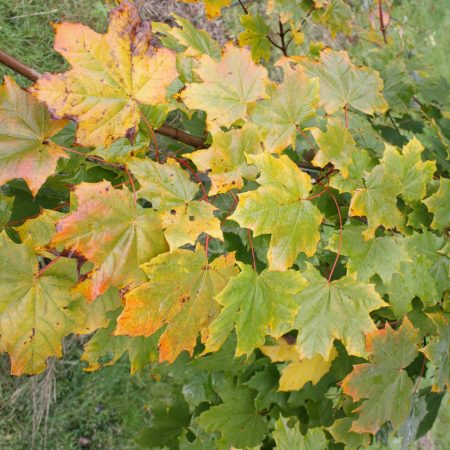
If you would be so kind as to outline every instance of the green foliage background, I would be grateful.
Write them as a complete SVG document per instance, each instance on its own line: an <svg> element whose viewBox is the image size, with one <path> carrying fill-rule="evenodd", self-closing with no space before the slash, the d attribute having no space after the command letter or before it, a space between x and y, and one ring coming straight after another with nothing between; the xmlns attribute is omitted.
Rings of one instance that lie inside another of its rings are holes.
<svg viewBox="0 0 450 450"><path fill-rule="evenodd" d="M154 378L147 372L130 378L128 361L124 359L114 366L105 368L98 373L88 374L82 371L83 364L78 361L82 342L71 340L66 342L67 350L65 359L54 363L51 375L45 374L33 380L26 378L13 379L8 376L6 357L0 359L0 449L24 450L32 447L67 450L83 448L122 450L137 448L135 437L137 432L149 419L148 407L155 401L161 401L162 394ZM41 71L59 71L65 67L61 57L52 50L53 33L48 23L57 19L84 23L100 31L105 28L110 5L94 0L12 0L0 2L0 46L29 65ZM447 0L428 2L417 0L397 0L393 21L400 21L411 45L407 50L412 67L425 65L435 77L441 76L448 79L450 75L450 60L447 55L450 44L450 10ZM445 397L439 417L430 435L414 446L423 449L450 449L450 439L446 427L450 419L450 408ZM225 14L224 23L232 38L240 32L240 26L233 16ZM400 449L400 441L391 441L382 448ZM0 65L0 77L12 73ZM28 84L26 80L19 79L24 86Z"/></svg>

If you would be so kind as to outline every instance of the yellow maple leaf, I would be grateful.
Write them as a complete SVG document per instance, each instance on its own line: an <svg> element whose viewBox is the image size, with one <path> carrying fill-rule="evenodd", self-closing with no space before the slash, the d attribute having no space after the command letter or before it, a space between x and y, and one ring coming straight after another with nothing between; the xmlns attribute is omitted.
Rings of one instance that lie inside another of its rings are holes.
<svg viewBox="0 0 450 450"><path fill-rule="evenodd" d="M136 6L127 1L111 12L110 23L107 34L100 34L83 25L70 23L55 24L55 50L62 54L72 67L69 71L54 75L46 73L37 82L31 90L40 100L44 101L56 116L74 118L78 123L76 138L78 143L85 146L109 145L114 141L126 135L133 135L140 120L139 104L157 104L166 103L166 89L177 76L175 64L175 55L168 49L154 49L149 46L151 35L149 23L140 19Z"/></svg>
<svg viewBox="0 0 450 450"><path fill-rule="evenodd" d="M296 346L287 343L285 339L279 339L276 345L272 346L265 346L261 347L262 352L270 358L274 362L290 362L281 372L281 377L279 381L279 391L289 391L301 389L309 381L316 385L324 375L329 372L332 362L337 357L337 351L333 348L327 360L322 357L319 353L310 358L301 359Z"/></svg>
<svg viewBox="0 0 450 450"><path fill-rule="evenodd" d="M216 129L222 126L229 126L236 121L247 117L247 108L249 104L267 96L265 89L268 82L267 71L264 67L254 63L250 51L243 48L238 48L229 43L225 47L221 60L217 62L208 55L203 55L199 61L199 67L195 70L203 83L190 83L181 94L181 98L189 108L202 110L207 113L206 123L209 129Z"/></svg>

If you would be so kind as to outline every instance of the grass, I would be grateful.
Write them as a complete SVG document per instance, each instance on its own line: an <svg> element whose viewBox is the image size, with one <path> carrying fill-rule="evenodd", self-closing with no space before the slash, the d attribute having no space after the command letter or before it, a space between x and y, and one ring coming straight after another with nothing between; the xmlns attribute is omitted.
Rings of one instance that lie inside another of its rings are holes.
<svg viewBox="0 0 450 450"><path fill-rule="evenodd" d="M60 21L81 22L99 31L106 30L108 14L110 7L100 0L6 0L0 2L0 48L14 56L35 69L42 72L48 71L53 72L61 70L65 67L65 63L61 56L53 50L53 30L49 23L53 21ZM30 83L26 80L18 77L10 70L0 65L0 80L6 74L16 76L23 86Z"/></svg>
<svg viewBox="0 0 450 450"><path fill-rule="evenodd" d="M133 450L137 448L134 438L148 417L146 404L149 400L149 390L151 379L145 376L130 376L130 369L126 358L113 365L94 373L83 372L83 365L79 361L81 346L72 339L63 361L52 361L46 373L38 377L23 377L15 379L9 376L7 358L0 359L0 449L11 450L29 450L33 448L40 450L74 450L79 448L118 450Z"/></svg>

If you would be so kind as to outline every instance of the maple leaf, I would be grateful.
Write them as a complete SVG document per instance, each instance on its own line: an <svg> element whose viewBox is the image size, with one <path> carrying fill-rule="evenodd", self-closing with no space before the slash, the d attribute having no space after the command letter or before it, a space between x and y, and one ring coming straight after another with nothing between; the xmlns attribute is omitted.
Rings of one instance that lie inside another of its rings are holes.
<svg viewBox="0 0 450 450"><path fill-rule="evenodd" d="M34 197L49 175L55 172L58 159L67 156L63 149L49 139L59 132L68 123L63 120L52 120L47 108L32 96L21 89L14 80L5 75L4 84L0 86L0 185L16 178L21 178L26 182Z"/></svg>
<svg viewBox="0 0 450 450"><path fill-rule="evenodd" d="M303 8L304 2L299 0L268 0L267 5L267 16L278 15L280 20L284 24L290 21L293 25L292 28L297 29L301 21L305 18L307 14Z"/></svg>
<svg viewBox="0 0 450 450"><path fill-rule="evenodd" d="M450 180L445 178L440 178L439 190L422 202L427 206L428 210L434 214L433 220L431 224L431 227L438 230L442 230L450 226Z"/></svg>
<svg viewBox="0 0 450 450"><path fill-rule="evenodd" d="M352 152L351 157L351 164L346 165L347 171L347 178L344 178L343 173L339 172L334 173L330 178L330 186L337 190L341 193L348 192L353 194L358 189L362 189L365 187L363 179L366 172L370 172L374 165L367 151L359 148L356 152ZM332 155L331 150L329 155Z"/></svg>
<svg viewBox="0 0 450 450"><path fill-rule="evenodd" d="M95 371L105 366L109 366L114 364L127 352L130 362L130 371L132 375L141 370L151 362L157 361L158 355L157 344L159 337L158 333L150 337L143 337L115 336L113 333L117 325L117 317L120 313L122 309L117 309L112 314L107 326L98 329L94 335L84 347L84 351L81 360L87 362L89 366L83 370L90 372Z"/></svg>
<svg viewBox="0 0 450 450"><path fill-rule="evenodd" d="M355 216L367 216L368 226L366 230L363 234L365 239L369 239L373 237L376 229L381 225L387 228L392 228L399 227L402 223L402 216L396 206L397 198L402 189L399 179L387 172L384 165L377 165L364 177L365 183L365 188L356 189L350 204L350 215Z"/></svg>
<svg viewBox="0 0 450 450"><path fill-rule="evenodd" d="M202 413L198 420L200 426L209 432L220 432L224 444L223 448L230 448L230 445L237 448L244 448L253 447L259 444L263 439L267 428L267 424L263 417L256 412L254 401L255 395L254 391L244 386L238 386L229 388L219 394L224 403L217 406L213 406L207 411Z"/></svg>
<svg viewBox="0 0 450 450"><path fill-rule="evenodd" d="M58 116L74 118L78 123L76 135L77 142L85 146L109 145L120 137L134 134L140 121L139 104L152 105L166 103L166 89L177 76L175 64L175 55L168 49L154 49L150 47L151 34L149 23L141 20L136 6L129 2L125 2L111 12L109 29L106 34L100 34L81 24L64 23L55 25L55 50L65 57L72 67L69 71L57 75L44 74L37 82L31 90L38 98L46 103L52 112Z"/></svg>
<svg viewBox="0 0 450 450"><path fill-rule="evenodd" d="M258 66L253 62L249 50L235 47L231 44L226 44L221 60L217 62L208 55L203 55L199 60L199 66L194 70L203 82L199 83L188 84L186 88L180 95L185 104L190 108L202 110L207 113L206 123L209 128L216 129L221 126L229 126L239 119L245 119L247 115L247 108L249 104L261 98L266 98L265 86L268 82L267 71L263 66Z"/></svg>
<svg viewBox="0 0 450 450"><path fill-rule="evenodd" d="M317 354L309 359L301 359L295 344L290 344L284 339L279 339L276 345L268 346L262 346L261 351L270 358L272 362L288 362L289 364L281 370L281 376L279 382L279 391L293 391L300 390L307 382L311 382L316 385L324 375L329 372L332 362L338 354L333 348L330 354L329 359L325 360L321 355Z"/></svg>
<svg viewBox="0 0 450 450"><path fill-rule="evenodd" d="M267 151L279 153L289 145L295 148L296 128L301 127L309 120L315 117L319 98L319 86L317 80L309 80L302 67L291 68L287 60L283 60L277 64L284 68L284 81L270 90L270 98L253 105L249 109L251 119L261 130Z"/></svg>
<svg viewBox="0 0 450 450"><path fill-rule="evenodd" d="M253 229L255 237L262 234L272 234L268 255L269 265L272 270L284 270L293 264L299 252L303 251L308 257L313 255L320 237L318 229L323 217L320 212L307 198L312 186L310 176L301 171L290 158L284 155L277 157L267 154L260 155L248 155L248 161L256 165L261 172L258 182L261 186L254 191L247 192L239 195L239 203L235 212L228 219L237 221L241 226Z"/></svg>
<svg viewBox="0 0 450 450"><path fill-rule="evenodd" d="M319 150L311 163L319 167L324 167L330 162L338 169L344 178L348 178L351 165L354 163L353 158L353 154L357 152L356 145L352 135L349 130L343 127L341 123L329 121L327 127L327 131L324 132L319 129L314 129L311 131L319 147Z"/></svg>
<svg viewBox="0 0 450 450"><path fill-rule="evenodd" d="M179 27L171 27L167 24L162 22L152 22L152 30L170 37L176 41L178 45L182 47L184 55L188 56L197 57L206 54L217 60L220 59L221 53L221 49L217 41L214 40L207 31L198 29L188 20L172 12L172 16ZM169 46L167 42L162 39L165 46ZM174 47L172 43L171 48Z"/></svg>
<svg viewBox="0 0 450 450"><path fill-rule="evenodd" d="M77 209L71 212L57 223L57 231L51 242L52 246L64 246L83 256L94 264L94 270L84 292L88 299L92 300L106 291L110 285L121 288L137 282L143 278L143 273L139 266L158 254L166 251L167 245L163 232L161 221L153 210L143 208L139 205L134 203L133 195L126 189L114 189L109 182L104 181L96 184L82 183L74 188L74 199Z"/></svg>
<svg viewBox="0 0 450 450"><path fill-rule="evenodd" d="M440 301L442 294L448 289L449 283L448 273L449 265L448 251L443 237L439 237L425 230L421 233L415 233L405 239L406 248L408 255L408 260L403 262L387 287L391 307L396 315L400 316L412 310L412 301L415 297L419 297L425 306L431 306Z"/></svg>
<svg viewBox="0 0 450 450"><path fill-rule="evenodd" d="M322 11L316 11L311 15L314 21L326 27L330 30L332 38L334 39L337 33L342 33L346 35L350 34L352 29L351 25L351 21L353 14L350 6L346 4L343 0L332 0L327 2L326 8Z"/></svg>
<svg viewBox="0 0 450 450"><path fill-rule="evenodd" d="M299 424L297 421L292 428L290 427L287 419L281 416L277 421L275 425L275 429L273 435L276 444L275 449L278 450L324 450L329 446L324 432L321 428L309 429L305 435L301 435Z"/></svg>
<svg viewBox="0 0 450 450"><path fill-rule="evenodd" d="M207 17L210 19L212 19L220 15L222 8L230 6L232 0L203 0ZM196 3L202 0L180 0L188 3Z"/></svg>
<svg viewBox="0 0 450 450"><path fill-rule="evenodd" d="M39 216L26 220L25 223L16 228L22 243L26 244L40 253L45 253L44 247L50 242L56 230L56 222L63 217L63 214L59 212L51 210L43 210ZM52 255L49 253L44 256Z"/></svg>
<svg viewBox="0 0 450 450"><path fill-rule="evenodd" d="M363 236L365 230L364 226L360 225L349 224L344 227L342 234L342 244L341 253L349 257L347 268L348 273L356 273L359 280L364 281L369 281L373 275L378 274L385 283L389 283L395 273L399 273L401 263L410 259L406 248L404 236L398 234L390 236L375 237L366 241ZM337 252L339 247L339 234L335 233L332 237L329 247L332 251Z"/></svg>
<svg viewBox="0 0 450 450"><path fill-rule="evenodd" d="M299 330L297 340L297 348L301 358L310 358L319 353L325 360L329 359L334 339L340 339L345 346L349 354L360 356L365 354L365 335L377 329L370 316L370 312L387 305L375 290L374 285L357 281L355 276L348 275L335 281L329 282L312 265L308 264L306 270L302 274L310 284L296 296L300 306L295 324L295 328Z"/></svg>
<svg viewBox="0 0 450 450"><path fill-rule="evenodd" d="M223 344L236 325L237 340L236 355L249 354L256 348L264 343L264 338L268 334L274 337L279 337L291 329L298 307L295 297L305 286L305 281L298 272L293 271L279 272L266 270L260 274L256 273L251 266L239 264L241 271L236 277L231 278L221 293L215 296L215 300L223 307L219 315L209 326L209 336L206 342L205 352L213 352L218 350Z"/></svg>
<svg viewBox="0 0 450 450"><path fill-rule="evenodd" d="M212 298L224 288L229 278L237 272L233 255L219 257L209 264L204 249L198 245L195 252L180 249L160 255L142 266L148 277L149 281L127 293L125 297L126 303L125 309L119 317L115 335L150 336L165 324L167 325L159 341L160 360L173 362L183 349L192 354L200 331L201 335L204 342L208 334L206 329L218 312L218 305Z"/></svg>
<svg viewBox="0 0 450 450"><path fill-rule="evenodd" d="M420 298L422 302L425 306L431 306L440 301L440 297L436 288L436 281L434 275L430 270L430 264L425 255L418 255L414 253L410 256L414 258L411 262L402 262L398 272L394 274L387 290L389 297L389 303L394 313L399 317L407 313L413 309L411 302L416 296Z"/></svg>
<svg viewBox="0 0 450 450"><path fill-rule="evenodd" d="M375 112L385 112L387 105L382 94L383 86L383 82L378 73L371 69L364 67L360 68L353 65L346 51L341 51L337 52L330 49L326 49L320 53L320 61L316 62L303 58L301 63L305 68L308 76L319 79L321 104L325 109L328 114L333 114L342 108L347 105L359 110L367 114L372 114Z"/></svg>
<svg viewBox="0 0 450 450"><path fill-rule="evenodd" d="M171 250L186 244L193 244L201 233L204 232L218 239L223 239L219 219L213 215L216 209L213 205L204 201L197 201L193 200L198 192L198 185L190 180L187 172L183 170L175 160L169 158L166 164L162 164L146 159L139 159L135 158L129 164L129 168L135 175L142 187L137 191L137 195L150 201L153 207L157 210L163 226L165 236Z"/></svg>
<svg viewBox="0 0 450 450"><path fill-rule="evenodd" d="M3 232L0 236L0 286L2 294L0 302L0 352L8 352L11 358L11 375L37 374L45 368L47 358L51 356L61 357L62 353L61 339L68 334L75 331L78 326L78 321L83 321L77 304L83 300L71 294L71 289L77 281L76 261L65 258L54 260L45 268L40 271L37 256L27 244L15 244Z"/></svg>
<svg viewBox="0 0 450 450"><path fill-rule="evenodd" d="M404 146L401 153L393 146L386 145L381 163L386 167L386 171L394 177L398 177L401 185L401 194L406 201L409 202L420 200L425 196L427 183L431 181L436 170L436 163L433 161L422 162L421 155L424 149L423 145L414 137L408 144Z"/></svg>
<svg viewBox="0 0 450 450"><path fill-rule="evenodd" d="M371 440L371 435L368 433L357 433L351 430L354 417L345 417L336 420L331 427L328 428L328 430L331 434L336 442L345 444L345 449L352 450L357 450L361 448L365 448L369 447Z"/></svg>
<svg viewBox="0 0 450 450"><path fill-rule="evenodd" d="M375 434L386 421L390 421L394 429L398 429L409 414L413 384L404 369L415 359L418 353L415 343L419 340L418 332L406 318L398 330L393 330L388 323L385 329L374 331L368 335L366 344L370 363L353 366L353 371L345 378L342 384L344 392L349 395L356 401L363 400L363 404L354 411L359 413L359 417L353 422L351 430L358 433L367 432Z"/></svg>
<svg viewBox="0 0 450 450"><path fill-rule="evenodd" d="M242 47L248 45L250 48L252 56L255 62L259 63L261 58L268 62L271 55L271 45L267 37L270 32L270 27L265 22L263 17L259 15L253 15L248 14L240 16L241 23L245 30L239 34L238 39L239 45Z"/></svg>
<svg viewBox="0 0 450 450"><path fill-rule="evenodd" d="M255 179L257 174L256 167L246 163L246 154L254 154L262 152L260 144L261 138L256 125L247 123L243 128L237 130L233 129L227 132L219 131L213 135L213 140L212 144L208 149L195 151L195 152L183 155L193 161L198 169L202 171L206 171L210 170L209 175L212 184L209 194L210 196L226 192L232 189L241 189L244 184L244 178L251 179Z"/></svg>
<svg viewBox="0 0 450 450"><path fill-rule="evenodd" d="M450 373L450 330L449 315L447 314L430 313L428 316L433 322L437 329L436 336L433 336L430 342L421 350L434 367L433 386L433 391L437 391L442 392L449 387Z"/></svg>

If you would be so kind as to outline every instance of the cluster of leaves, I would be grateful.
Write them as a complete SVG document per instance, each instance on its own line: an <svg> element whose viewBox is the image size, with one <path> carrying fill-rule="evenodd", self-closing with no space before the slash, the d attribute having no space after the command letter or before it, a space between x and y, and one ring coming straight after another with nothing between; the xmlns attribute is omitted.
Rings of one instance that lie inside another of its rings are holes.
<svg viewBox="0 0 450 450"><path fill-rule="evenodd" d="M109 29L102 35L80 24L55 24L55 48L72 66L66 73L43 75L26 93L9 77L0 88L0 225L3 229L0 239L0 351L10 354L12 375L35 374L43 370L48 357L61 357L61 339L71 333L91 335L82 358L94 371L128 353L133 373L150 365L156 383L151 423L140 438L144 446L190 449L243 448L311 449L368 447L393 431L403 436L405 445L430 429L449 379L448 230L450 223L448 170L450 91L444 81L423 77L414 82L407 67L392 55L400 52L394 39L386 33L389 11L353 9L343 1L269 0L265 6L241 3L243 32L224 47L184 18L175 15L176 26L142 21L134 4L125 1L111 13ZM167 122L200 136L198 148L154 135ZM364 45L365 67L354 62L335 37L358 41L350 51ZM208 15L217 16L230 0L205 0ZM307 24L330 40L329 49L304 34Z"/></svg>

